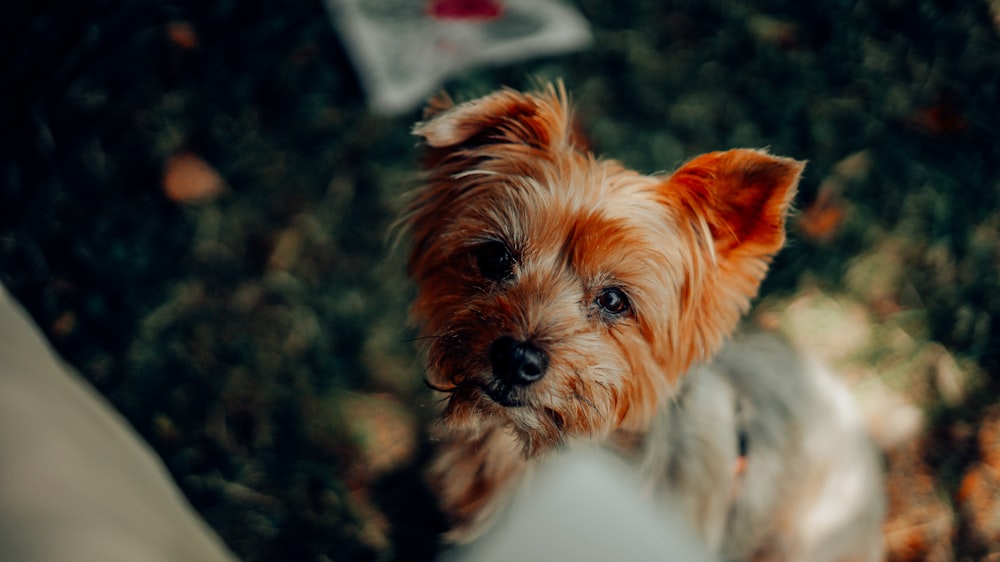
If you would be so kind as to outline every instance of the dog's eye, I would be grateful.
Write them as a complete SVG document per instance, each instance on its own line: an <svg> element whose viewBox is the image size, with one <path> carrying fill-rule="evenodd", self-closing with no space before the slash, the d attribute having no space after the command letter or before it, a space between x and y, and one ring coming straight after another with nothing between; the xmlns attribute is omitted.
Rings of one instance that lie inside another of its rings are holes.
<svg viewBox="0 0 1000 562"><path fill-rule="evenodd" d="M595 304L604 312L613 315L620 315L628 311L630 307L629 300L623 291L616 287L610 287L603 290L595 300Z"/></svg>
<svg viewBox="0 0 1000 562"><path fill-rule="evenodd" d="M514 259L509 249L504 243L497 241L491 241L482 244L475 248L474 253L477 266L481 274L485 277L495 281L502 281L508 279L513 276Z"/></svg>

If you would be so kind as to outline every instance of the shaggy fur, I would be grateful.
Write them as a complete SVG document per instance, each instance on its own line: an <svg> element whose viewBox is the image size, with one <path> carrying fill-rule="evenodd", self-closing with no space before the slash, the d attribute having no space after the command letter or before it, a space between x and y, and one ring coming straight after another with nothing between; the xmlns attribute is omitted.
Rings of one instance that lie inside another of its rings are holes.
<svg viewBox="0 0 1000 562"><path fill-rule="evenodd" d="M678 462L706 465L707 486L667 486L690 502L704 503L704 539L729 556L726 536L733 535L734 555L743 558L763 548L759 540L743 539L734 505L755 495L731 492L715 510L705 494L732 469L736 421L718 424L727 435L687 438L684 428L706 414L678 395L685 373L716 355L755 295L772 257L784 244L784 221L804 164L759 150L742 149L699 155L670 175L646 176L592 155L574 126L565 90L556 84L531 95L507 89L457 106L444 97L431 101L424 121L413 130L427 146L425 184L414 193L403 220L413 239L409 270L419 289L411 311L427 344L428 384L446 396L436 435L441 444L428 474L455 526L450 537L459 541L474 536L502 503L501 498L537 459L573 439L604 440L611 444L631 443L629 452L665 482L690 480L689 470L670 468ZM701 384L718 387L720 404L746 402L751 395L733 379L716 384L706 375L690 378L698 395ZM790 407L783 399L752 402L754 410ZM794 441L799 420L793 415L782 430ZM736 418L743 411L721 409L717 415ZM763 454L788 457L781 446ZM761 384L781 386L784 382L768 379Z"/></svg>

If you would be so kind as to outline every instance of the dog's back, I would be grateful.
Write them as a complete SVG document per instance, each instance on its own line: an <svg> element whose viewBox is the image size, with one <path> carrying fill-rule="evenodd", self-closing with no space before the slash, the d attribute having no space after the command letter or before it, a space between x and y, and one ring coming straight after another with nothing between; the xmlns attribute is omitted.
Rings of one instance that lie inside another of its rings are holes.
<svg viewBox="0 0 1000 562"><path fill-rule="evenodd" d="M772 336L754 335L731 342L712 364L690 373L673 404L648 435L645 469L671 501L679 503L713 550L728 560L871 561L882 559L881 524L885 509L881 460L848 389L829 371Z"/></svg>

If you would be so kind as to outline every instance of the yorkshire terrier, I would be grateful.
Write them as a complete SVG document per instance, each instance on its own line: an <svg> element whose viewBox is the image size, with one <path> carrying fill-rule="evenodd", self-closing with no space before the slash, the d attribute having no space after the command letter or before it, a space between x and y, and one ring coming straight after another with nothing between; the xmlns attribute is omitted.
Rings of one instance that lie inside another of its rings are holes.
<svg viewBox="0 0 1000 562"><path fill-rule="evenodd" d="M412 196L402 221L413 240L408 269L419 289L411 310L427 346L427 383L444 396L442 416L434 431L439 445L428 478L453 526L447 538L462 543L478 535L531 467L564 444L597 440L635 461L649 479L650 487L683 512L709 549L723 559L811 561L878 560L882 555L881 522L884 508L880 460L847 391L834 377L768 336L727 341L755 295L773 257L785 242L785 219L805 163L759 150L737 149L697 156L669 175L644 176L615 161L595 157L575 125L564 86L555 83L530 94L507 89L456 106L446 95L433 99L414 130L425 145L425 182Z"/></svg>

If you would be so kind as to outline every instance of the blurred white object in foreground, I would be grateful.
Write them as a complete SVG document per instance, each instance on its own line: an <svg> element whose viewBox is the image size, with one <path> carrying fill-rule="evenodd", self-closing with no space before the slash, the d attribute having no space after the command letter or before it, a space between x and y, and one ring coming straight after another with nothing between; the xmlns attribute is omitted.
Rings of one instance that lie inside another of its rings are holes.
<svg viewBox="0 0 1000 562"><path fill-rule="evenodd" d="M442 557L442 562L549 562L555 560L571 560L575 562L604 562L617 560L633 562L708 562L712 560L701 541L679 513L643 493L635 469L609 451L595 448L572 448L547 462L519 489L510 506L485 535L469 545L460 547Z"/></svg>
<svg viewBox="0 0 1000 562"><path fill-rule="evenodd" d="M509 63L528 58L574 51L591 44L591 35L587 22L575 9L557 0L481 0L477 1L419 0L324 0L353 63L373 109L384 114L399 114L414 109L441 86L443 80L471 67Z"/></svg>
<svg viewBox="0 0 1000 562"><path fill-rule="evenodd" d="M0 285L0 560L7 562L149 562L168 561L207 562L235 560L212 531L201 521L181 494L158 458L132 429L81 377L59 361L26 314Z"/></svg>

